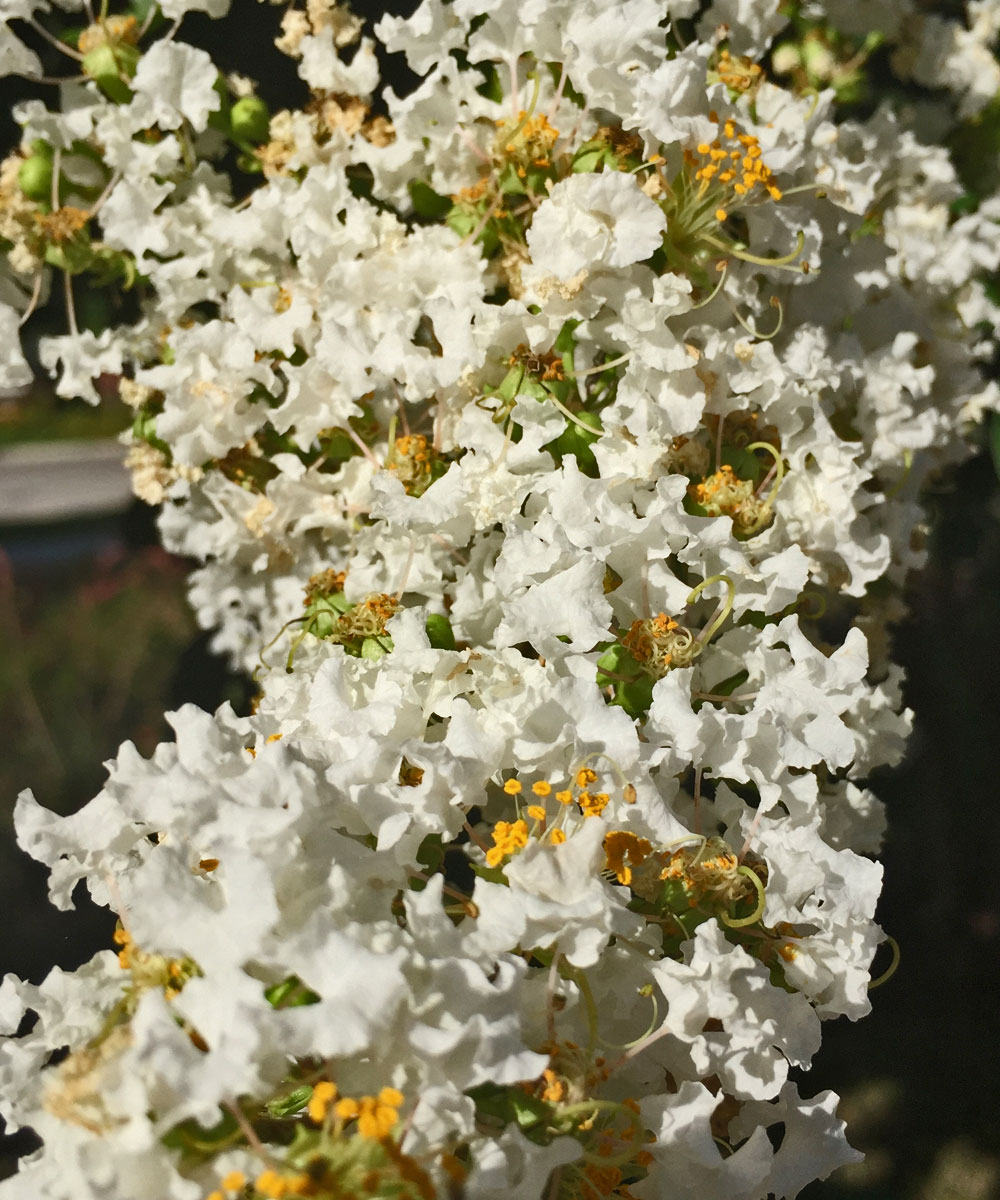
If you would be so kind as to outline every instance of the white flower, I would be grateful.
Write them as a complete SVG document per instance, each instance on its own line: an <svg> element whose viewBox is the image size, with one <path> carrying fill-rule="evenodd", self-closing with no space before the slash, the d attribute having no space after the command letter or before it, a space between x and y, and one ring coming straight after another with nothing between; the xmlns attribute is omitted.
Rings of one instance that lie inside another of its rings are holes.
<svg viewBox="0 0 1000 1200"><path fill-rule="evenodd" d="M174 41L161 40L153 45L140 59L132 85L136 95L132 104L137 129L154 123L165 129L177 129L186 119L198 132L205 128L209 114L220 108L221 100L214 87L218 71L205 51Z"/></svg>
<svg viewBox="0 0 1000 1200"><path fill-rule="evenodd" d="M536 212L528 233L528 244L535 267L541 272L566 281L582 270L600 267L621 268L648 258L659 246L667 220L657 205L640 191L638 182L633 176L616 173L574 175L556 184Z"/></svg>
<svg viewBox="0 0 1000 1200"><path fill-rule="evenodd" d="M19 331L19 319L17 311L7 303L0 303L0 342L3 348L0 354L0 388L15 389L26 386L31 382L32 373L21 349Z"/></svg>
<svg viewBox="0 0 1000 1200"><path fill-rule="evenodd" d="M699 1078L717 1074L726 1092L738 1098L769 1099L776 1095L786 1080L789 1064L806 1066L820 1045L819 1020L804 996L771 987L767 969L739 947L728 943L719 924L711 919L698 926L690 948L688 966L667 960L650 969L668 1004L666 1023L671 1042L683 1046L684 1054L661 1042L647 1053L662 1054L684 1074L693 1070ZM722 1025L718 1032L705 1032L707 1021Z"/></svg>

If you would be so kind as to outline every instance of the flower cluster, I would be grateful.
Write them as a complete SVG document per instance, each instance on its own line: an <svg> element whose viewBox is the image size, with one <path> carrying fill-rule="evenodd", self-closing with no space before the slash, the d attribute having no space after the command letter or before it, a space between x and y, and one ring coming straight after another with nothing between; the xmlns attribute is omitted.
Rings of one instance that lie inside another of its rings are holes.
<svg viewBox="0 0 1000 1200"><path fill-rule="evenodd" d="M383 17L373 34L420 77L407 96L380 86L374 38L334 0L287 9L278 41L311 92L305 108L271 113L252 87L176 36L186 10L224 17L227 0L169 0L113 15L82 0L17 0L2 9L0 65L37 75L33 38L58 42L82 76L62 85L59 111L29 100L16 108L24 142L0 169L2 385L28 379L15 331L52 292L64 298L68 329L38 343L61 394L98 399L95 380L113 375L136 417L126 440L138 495L159 505L165 545L198 561L189 592L200 622L259 689L252 716L183 708L151 760L124 745L99 796L74 816L53 816L24 792L14 814L20 845L51 869L51 900L66 909L80 880L120 917L119 948L34 986L7 975L0 996L0 1113L43 1139L0 1193L4 1200L251 1200L299 1196L360 1200L625 1200L789 1197L853 1158L831 1093L804 1097L788 1072L810 1065L824 1018L860 1018L890 957L875 919L883 814L865 779L901 757L909 723L887 637L907 571L922 563L921 487L967 451L969 430L999 399L979 370L994 309L981 278L1000 265L999 198L968 204L949 157L888 104L853 118L844 101L874 44L856 45L853 5L827 0L793 15L757 1L425 0L410 18ZM945 123L979 110L964 62L985 55L1000 19L997 3L972 0L969 30L908 21L900 0L894 63L935 92Z"/></svg>

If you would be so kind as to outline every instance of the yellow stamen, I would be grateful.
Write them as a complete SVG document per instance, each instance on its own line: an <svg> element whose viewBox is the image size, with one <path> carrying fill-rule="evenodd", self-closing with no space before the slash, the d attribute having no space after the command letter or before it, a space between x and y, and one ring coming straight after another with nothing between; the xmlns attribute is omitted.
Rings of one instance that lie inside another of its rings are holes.
<svg viewBox="0 0 1000 1200"><path fill-rule="evenodd" d="M499 821L491 834L495 844L487 853L486 860L488 866L494 867L500 864L504 858L526 845L528 840L528 829L526 824L522 819L512 823Z"/></svg>
<svg viewBox="0 0 1000 1200"><path fill-rule="evenodd" d="M337 1096L338 1092L336 1085L329 1081L324 1080L317 1083L310 1098L307 1108L308 1117L317 1124L321 1124L325 1119L330 1106Z"/></svg>

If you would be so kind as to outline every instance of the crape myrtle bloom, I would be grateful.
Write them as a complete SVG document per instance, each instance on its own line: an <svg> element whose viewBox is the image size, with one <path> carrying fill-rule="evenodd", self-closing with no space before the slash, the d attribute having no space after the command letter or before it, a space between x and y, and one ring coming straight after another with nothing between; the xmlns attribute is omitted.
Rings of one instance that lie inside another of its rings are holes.
<svg viewBox="0 0 1000 1200"><path fill-rule="evenodd" d="M832 1094L801 1095L788 1070L809 1067L826 1018L863 1016L897 956L876 919L884 812L865 780L902 756L909 725L889 636L908 572L923 561L922 487L965 454L998 392L981 374L997 312L987 280L1000 264L995 181L967 182L995 130L995 5L970 2L965 24L891 5L869 31L840 0L813 5L795 21L752 1L434 0L369 26L333 0L286 11L278 39L309 93L302 107L271 111L246 76L226 73L183 37L186 11L224 17L226 0L125 6L11 0L0 6L0 70L40 76L39 46L66 68L54 100L18 104L21 144L0 166L0 385L21 388L30 376L17 334L54 295L64 315L37 342L59 393L97 403L110 375L134 417L124 440L138 495L160 505L163 544L195 561L189 593L200 626L257 687L251 715L182 709L150 760L123 745L97 798L64 817L21 795L14 815L20 846L49 868L52 902L67 909L78 883L119 916L113 943L77 971L0 984L0 1113L43 1139L0 1198L255 1200L300 1196L365 1200L788 1197L854 1159ZM884 39L896 76L922 88L937 129L980 113L948 139L960 167L891 104L851 106L871 90L867 58ZM419 81L405 97L380 80L376 42L404 56Z"/></svg>

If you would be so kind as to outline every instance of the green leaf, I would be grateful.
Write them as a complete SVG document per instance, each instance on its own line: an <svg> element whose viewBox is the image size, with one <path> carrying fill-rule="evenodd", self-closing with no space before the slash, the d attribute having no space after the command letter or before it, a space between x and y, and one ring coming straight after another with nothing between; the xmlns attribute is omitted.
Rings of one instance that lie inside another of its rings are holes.
<svg viewBox="0 0 1000 1200"><path fill-rule="evenodd" d="M547 1120L552 1113L549 1105L517 1087L506 1087L490 1083L486 1083L470 1090L467 1094L475 1102L477 1113L501 1121L504 1125L514 1122L523 1130L530 1129Z"/></svg>
<svg viewBox="0 0 1000 1200"><path fill-rule="evenodd" d="M414 211L420 216L435 220L446 220L453 207L452 200L435 192L426 182L418 179L409 181L408 187Z"/></svg>
<svg viewBox="0 0 1000 1200"><path fill-rule="evenodd" d="M727 678L718 684L708 689L713 695L731 696L737 687L746 682L749 677L749 673L745 670L741 670Z"/></svg>
<svg viewBox="0 0 1000 1200"><path fill-rule="evenodd" d="M319 446L322 457L328 461L345 461L361 453L357 446L346 433L340 429L332 429L323 437L319 439Z"/></svg>
<svg viewBox="0 0 1000 1200"><path fill-rule="evenodd" d="M606 158L606 147L602 144L593 144L589 143L577 152L572 161L571 169L572 173L595 173Z"/></svg>
<svg viewBox="0 0 1000 1200"><path fill-rule="evenodd" d="M735 475L742 480L750 481L756 484L762 478L765 471L765 465L755 453L744 448L725 443L722 445L721 462L731 467ZM770 460L767 465L769 470Z"/></svg>
<svg viewBox="0 0 1000 1200"><path fill-rule="evenodd" d="M477 64L477 69L486 73L486 78L475 90L483 97L499 104L503 98L503 91L499 74L493 64Z"/></svg>
<svg viewBox="0 0 1000 1200"><path fill-rule="evenodd" d="M441 834L430 834L425 837L418 848L416 856L418 863L430 874L436 873L442 866L445 856L445 851Z"/></svg>
<svg viewBox="0 0 1000 1200"><path fill-rule="evenodd" d="M995 412L991 415L989 433L990 449L996 474L1000 479L1000 412Z"/></svg>

